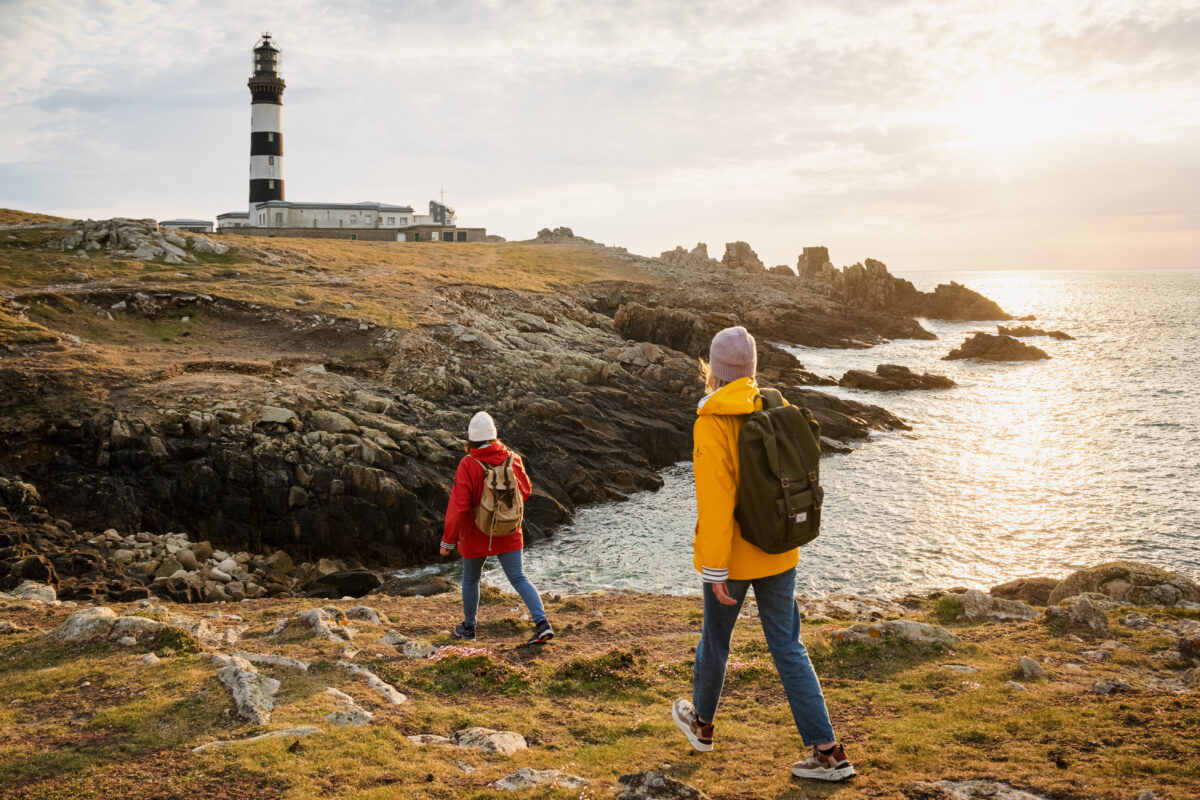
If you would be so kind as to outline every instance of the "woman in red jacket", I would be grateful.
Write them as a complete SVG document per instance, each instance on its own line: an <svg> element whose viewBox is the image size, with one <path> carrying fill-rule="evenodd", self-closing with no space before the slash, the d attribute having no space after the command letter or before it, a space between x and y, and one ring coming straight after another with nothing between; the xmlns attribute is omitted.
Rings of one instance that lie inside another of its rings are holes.
<svg viewBox="0 0 1200 800"><path fill-rule="evenodd" d="M463 560L462 596L464 619L453 631L454 637L472 641L476 640L476 617L479 599L479 584L482 570L488 556L496 555L509 582L524 602L536 627L529 644L539 644L550 640L554 635L537 590L523 573L522 562L523 537L520 525L511 534L490 536L475 525L475 509L481 502L485 478L485 464L494 467L503 466L511 452L499 441L494 421L487 412L478 412L469 423L467 455L459 462L448 504L440 553L445 557L457 548ZM519 490L526 501L531 494L532 486L519 455L511 453Z"/></svg>

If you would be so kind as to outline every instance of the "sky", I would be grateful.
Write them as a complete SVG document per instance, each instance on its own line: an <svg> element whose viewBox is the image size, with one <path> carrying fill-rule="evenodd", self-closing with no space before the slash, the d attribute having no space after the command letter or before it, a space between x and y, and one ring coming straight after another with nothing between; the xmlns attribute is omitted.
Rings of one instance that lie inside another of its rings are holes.
<svg viewBox="0 0 1200 800"><path fill-rule="evenodd" d="M893 270L1020 268L1200 267L1200 1L1097 0L1093 2L913 0L678 2L515 0L393 2L289 0L272 4L192 0L0 0L0 206L77 217L208 218L247 206L250 55L261 32L270 31L283 51L284 175L288 200L334 202L381 201L425 208L443 192L463 224L519 240L544 227L569 226L580 235L649 255L702 241L719 258L727 241L747 240L767 264L794 264L803 246L827 245L837 266L877 257Z"/></svg>

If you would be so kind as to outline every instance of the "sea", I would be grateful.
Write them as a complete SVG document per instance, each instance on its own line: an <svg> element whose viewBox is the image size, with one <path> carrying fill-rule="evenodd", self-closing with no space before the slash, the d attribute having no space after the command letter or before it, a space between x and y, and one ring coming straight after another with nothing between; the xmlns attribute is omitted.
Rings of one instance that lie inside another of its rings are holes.
<svg viewBox="0 0 1200 800"><path fill-rule="evenodd" d="M848 453L824 457L821 468L826 494L820 538L801 549L796 591L812 597L841 591L886 597L950 587L986 588L1017 577L1058 576L1114 558L1145 561L1198 578L1200 568L1200 270L1028 270L900 273L923 291L952 279L984 294L1013 315L1035 314L1033 326L1072 334L1073 342L1043 337L1024 339L1050 353L1050 360L1006 363L941 359L974 331L996 332L996 323L921 320L938 340L900 340L865 349L789 348L811 372L839 377L847 370L897 364L952 377L958 386L936 391L880 392L821 387L833 394L881 406L907 420L910 431L876 432ZM698 594L701 585L691 562L696 503L689 461L665 469L662 489L579 509L574 522L525 550L525 571L542 592L583 593L606 588L672 594ZM452 564L404 571L407 576L437 572L457 581L461 569ZM498 565L489 563L483 580L507 588Z"/></svg>

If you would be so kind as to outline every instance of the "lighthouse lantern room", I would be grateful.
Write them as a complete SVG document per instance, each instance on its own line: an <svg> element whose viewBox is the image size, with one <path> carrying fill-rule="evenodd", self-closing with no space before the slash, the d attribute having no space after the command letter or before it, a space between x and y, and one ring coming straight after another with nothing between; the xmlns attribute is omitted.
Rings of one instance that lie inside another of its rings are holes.
<svg viewBox="0 0 1200 800"><path fill-rule="evenodd" d="M250 223L255 224L259 212L255 204L285 199L283 178L281 118L282 96L285 84L281 74L281 52L268 31L253 50L252 74L247 83L251 93L251 143L249 201Z"/></svg>

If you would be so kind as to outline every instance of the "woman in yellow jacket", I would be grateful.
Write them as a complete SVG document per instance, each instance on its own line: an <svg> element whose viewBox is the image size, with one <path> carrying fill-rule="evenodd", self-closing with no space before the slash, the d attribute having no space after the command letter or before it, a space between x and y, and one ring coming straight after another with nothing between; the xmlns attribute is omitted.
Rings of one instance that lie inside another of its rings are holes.
<svg viewBox="0 0 1200 800"><path fill-rule="evenodd" d="M798 549L771 555L742 538L735 515L739 474L738 435L746 415L762 408L755 379L757 359L755 339L741 326L721 330L711 342L709 363L703 365L707 394L700 402L694 430L694 467L698 513L694 542L694 565L703 580L704 616L701 638L696 651L692 700L678 699L672 705L672 718L697 752L712 751L713 723L723 684L732 632L748 590L753 587L767 644L782 680L796 726L812 753L792 766L794 776L839 782L855 774L842 746L837 742L818 680L800 636L800 614L794 595Z"/></svg>

